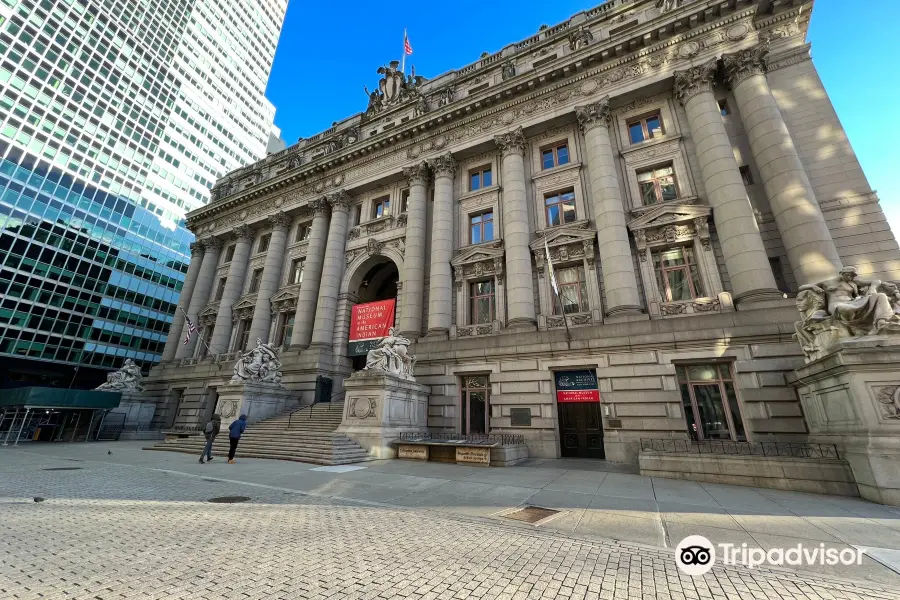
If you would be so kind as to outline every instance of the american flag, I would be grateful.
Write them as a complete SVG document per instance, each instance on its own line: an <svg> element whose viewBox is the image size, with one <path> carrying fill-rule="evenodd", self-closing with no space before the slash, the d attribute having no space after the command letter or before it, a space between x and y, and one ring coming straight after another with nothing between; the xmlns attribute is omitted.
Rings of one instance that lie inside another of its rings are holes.
<svg viewBox="0 0 900 600"><path fill-rule="evenodd" d="M190 319L186 317L186 321L188 328L186 335L183 342L184 345L188 344L190 340L193 333L196 332L196 328L194 324L190 320Z"/></svg>
<svg viewBox="0 0 900 600"><path fill-rule="evenodd" d="M406 55L411 55L413 52L413 50L408 39L408 37L404 31L404 51Z"/></svg>

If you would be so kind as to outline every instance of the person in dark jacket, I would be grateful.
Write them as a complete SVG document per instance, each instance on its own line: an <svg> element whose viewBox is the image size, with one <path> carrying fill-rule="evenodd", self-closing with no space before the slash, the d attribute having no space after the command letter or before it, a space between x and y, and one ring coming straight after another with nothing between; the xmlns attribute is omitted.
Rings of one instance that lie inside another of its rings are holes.
<svg viewBox="0 0 900 600"><path fill-rule="evenodd" d="M246 414L241 414L239 418L232 423L229 428L229 434L230 448L228 458L228 464L234 464L234 457L238 443L247 425L246 421L247 417Z"/></svg>
<svg viewBox="0 0 900 600"><path fill-rule="evenodd" d="M206 460L210 461L214 458L211 453L212 447L215 437L219 434L221 425L221 416L217 414L214 414L211 420L206 424L204 432L206 443L199 460L199 464L204 464L204 456L206 456Z"/></svg>

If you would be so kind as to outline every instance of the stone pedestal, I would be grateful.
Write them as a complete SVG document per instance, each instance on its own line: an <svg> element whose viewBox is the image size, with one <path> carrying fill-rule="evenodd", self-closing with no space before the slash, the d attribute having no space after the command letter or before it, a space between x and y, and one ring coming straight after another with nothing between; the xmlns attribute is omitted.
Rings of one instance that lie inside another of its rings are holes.
<svg viewBox="0 0 900 600"><path fill-rule="evenodd" d="M390 443L399 438L401 433L408 432L423 433L427 431L427 411L429 387L382 371L359 371L344 381L345 397L345 410L342 422L337 431L354 439L374 456L381 459L396 458L396 448Z"/></svg>
<svg viewBox="0 0 900 600"><path fill-rule="evenodd" d="M297 399L290 390L278 384L249 382L229 383L218 388L219 398L215 412L222 417L223 427L226 427L241 414L247 414L248 425L276 415L296 405Z"/></svg>
<svg viewBox="0 0 900 600"><path fill-rule="evenodd" d="M809 442L837 444L841 457L849 463L862 497L875 502L900 506L900 341L896 336L886 337L875 336L848 339L835 344L831 353L816 359L794 372L789 378L798 391L810 431Z"/></svg>
<svg viewBox="0 0 900 600"><path fill-rule="evenodd" d="M148 429L155 413L156 406L156 402L155 398L148 398L139 392L122 392L121 400L118 407L110 410L110 413L123 413L126 415L124 424L130 427L135 425L140 429Z"/></svg>

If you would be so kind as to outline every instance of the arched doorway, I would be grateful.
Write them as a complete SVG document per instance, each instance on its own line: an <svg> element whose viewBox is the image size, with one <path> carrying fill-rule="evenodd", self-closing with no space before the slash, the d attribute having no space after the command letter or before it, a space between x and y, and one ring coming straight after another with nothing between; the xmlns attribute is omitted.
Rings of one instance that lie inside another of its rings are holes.
<svg viewBox="0 0 900 600"><path fill-rule="evenodd" d="M399 271L398 264L391 257L379 254L375 254L368 257L352 269L346 286L347 297L350 302L346 315L347 322L344 331L349 331L350 314L353 305L398 298ZM366 356L348 356L354 371L364 368ZM347 344L342 347L347 348Z"/></svg>

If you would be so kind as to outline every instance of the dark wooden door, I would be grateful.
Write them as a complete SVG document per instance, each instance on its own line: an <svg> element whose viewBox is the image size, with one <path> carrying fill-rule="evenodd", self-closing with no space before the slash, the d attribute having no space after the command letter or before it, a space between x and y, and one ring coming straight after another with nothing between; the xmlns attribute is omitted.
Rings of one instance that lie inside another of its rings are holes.
<svg viewBox="0 0 900 600"><path fill-rule="evenodd" d="M565 457L605 458L602 422L600 411L600 403L558 403L561 434L561 454Z"/></svg>

